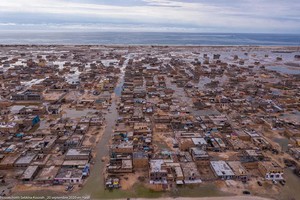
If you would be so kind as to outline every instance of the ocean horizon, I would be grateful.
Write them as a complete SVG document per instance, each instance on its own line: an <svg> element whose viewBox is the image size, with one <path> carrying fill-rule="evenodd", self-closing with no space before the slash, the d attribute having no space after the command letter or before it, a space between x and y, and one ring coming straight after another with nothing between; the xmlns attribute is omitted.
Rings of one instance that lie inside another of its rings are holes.
<svg viewBox="0 0 300 200"><path fill-rule="evenodd" d="M300 34L280 34L258 33L181 33L159 32L69 32L56 32L34 31L0 31L0 44L5 45L163 45L210 46L300 46Z"/></svg>

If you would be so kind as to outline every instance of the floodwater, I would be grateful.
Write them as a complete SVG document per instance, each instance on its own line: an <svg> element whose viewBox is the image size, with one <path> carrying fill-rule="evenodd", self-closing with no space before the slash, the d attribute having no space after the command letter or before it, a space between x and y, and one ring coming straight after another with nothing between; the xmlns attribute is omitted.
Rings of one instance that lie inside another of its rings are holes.
<svg viewBox="0 0 300 200"><path fill-rule="evenodd" d="M10 107L10 112L14 114L17 114L18 113L20 109L24 108L26 106L20 105L15 105Z"/></svg>
<svg viewBox="0 0 300 200"><path fill-rule="evenodd" d="M86 182L78 192L68 194L75 197L89 197L93 199L135 198L155 198L169 196L176 198L177 197L194 197L221 196L230 195L230 194L222 192L213 184L208 183L196 185L177 187L168 192L156 192L150 189L145 188L142 184L138 183L135 184L132 189L124 191L125 190L115 190L111 191L105 189L104 181L105 177L106 162L102 162L102 158L109 155L109 144L118 115L117 106L116 102L120 95L123 87L124 79L124 68L127 63L127 61L122 68L122 73L118 84L115 90L116 99L113 100L106 117L106 126L102 137L95 148L96 156L93 160L94 163L91 168L91 172ZM83 110L67 109L64 117L76 118L84 116L90 113L96 112L98 110L86 109ZM40 196L66 196L65 194L46 190L40 191L35 191L18 193L19 195ZM185 95L184 90L171 83L176 95L183 100L189 101Z"/></svg>
<svg viewBox="0 0 300 200"><path fill-rule="evenodd" d="M289 139L285 138L274 138L273 141L279 144L282 150L282 151L286 152L288 149Z"/></svg>
<svg viewBox="0 0 300 200"><path fill-rule="evenodd" d="M121 68L120 69L121 73L120 75L119 82L114 91L116 95L117 96L121 96L121 95L123 88L124 83L125 69L128 64L129 61L132 56L133 55L129 53L126 58L126 59L123 64Z"/></svg>
<svg viewBox="0 0 300 200"><path fill-rule="evenodd" d="M290 168L286 168L284 172L284 176L286 181L286 185L284 186L283 187L282 192L279 194L278 199L281 200L292 200L292 199L296 200L300 199L300 189L299 191L300 178L294 174L292 170Z"/></svg>
<svg viewBox="0 0 300 200"><path fill-rule="evenodd" d="M211 79L207 77L201 77L199 81L198 85L197 85L200 90L204 90L205 88L205 84L212 82L211 81Z"/></svg>
<svg viewBox="0 0 300 200"><path fill-rule="evenodd" d="M289 113L285 113L279 117L282 119L288 120L290 121L294 121L300 123L300 111L294 110L294 111Z"/></svg>
<svg viewBox="0 0 300 200"><path fill-rule="evenodd" d="M33 79L30 81L21 82L21 85L24 85L26 87L30 87L34 85L39 84L45 80L46 79Z"/></svg>
<svg viewBox="0 0 300 200"><path fill-rule="evenodd" d="M81 110L71 109L65 109L64 112L63 117L66 118L80 118L85 116L89 114L90 113L92 114L98 112L98 110L92 109L85 109Z"/></svg>
<svg viewBox="0 0 300 200"><path fill-rule="evenodd" d="M49 124L47 123L45 119L42 119L39 124L38 130L42 131L48 128L49 128Z"/></svg>
<svg viewBox="0 0 300 200"><path fill-rule="evenodd" d="M300 68L295 67L283 66L267 66L266 69L271 70L273 70L277 72L285 74L294 75L300 74Z"/></svg>
<svg viewBox="0 0 300 200"><path fill-rule="evenodd" d="M107 156L109 153L109 147L108 145L115 125L115 121L116 121L118 117L116 102L114 101L113 101L111 106L110 107L110 111L106 116L106 125L104 133L99 143L97 144L96 149L96 156L94 159L95 164L92 166L91 173L87 181L83 187L78 193L77 195L91 195L92 198L104 198L104 196L107 196L110 192L106 191L104 187L104 178L105 162L101 161L102 157Z"/></svg>
<svg viewBox="0 0 300 200"><path fill-rule="evenodd" d="M96 156L94 159L94 164L92 167L90 175L86 182L81 190L73 194L69 194L73 196L90 197L93 199L112 198L119 198L124 197L122 193L115 194L109 191L104 188L104 173L106 163L101 161L102 157L109 155L109 146L108 146L115 124L115 122L118 117L117 107L115 100L110 107L110 111L106 116L106 125L104 133L101 139L96 147ZM24 192L17 193L19 195L38 196L40 197L44 195L47 196L64 196L64 194L47 190L42 191ZM76 118L84 116L92 111L98 111L94 110L87 109L83 110L67 109L67 113L64 116Z"/></svg>
<svg viewBox="0 0 300 200"><path fill-rule="evenodd" d="M228 194L221 192L212 184L199 185L195 186L188 186L180 187L175 190L168 192L158 192L148 189L144 187L140 184L136 183L131 190L126 191L122 190L105 190L104 179L104 174L106 163L101 161L101 159L109 154L109 146L108 146L118 115L116 100L114 100L111 105L109 111L106 116L106 120L107 124L102 138L98 144L96 148L97 154L94 160L95 163L92 167L90 176L86 183L80 191L74 195L83 196L89 195L93 199L132 198L142 197L149 198L156 198L166 196L191 196L195 197L216 196L223 196ZM126 66L130 56L129 56L121 69L122 74L121 74L119 82L115 89L116 98L119 98L123 87L124 81L124 67Z"/></svg>

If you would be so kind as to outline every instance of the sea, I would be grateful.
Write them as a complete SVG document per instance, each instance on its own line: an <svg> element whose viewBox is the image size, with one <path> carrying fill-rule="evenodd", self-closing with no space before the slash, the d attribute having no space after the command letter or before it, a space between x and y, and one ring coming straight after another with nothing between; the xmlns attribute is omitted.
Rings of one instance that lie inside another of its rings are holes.
<svg viewBox="0 0 300 200"><path fill-rule="evenodd" d="M57 32L35 31L0 31L0 44L10 45L17 44L50 45L126 45L184 45L221 46L236 46L240 45L253 46L300 46L300 34L269 34L223 33L177 33L129 32Z"/></svg>

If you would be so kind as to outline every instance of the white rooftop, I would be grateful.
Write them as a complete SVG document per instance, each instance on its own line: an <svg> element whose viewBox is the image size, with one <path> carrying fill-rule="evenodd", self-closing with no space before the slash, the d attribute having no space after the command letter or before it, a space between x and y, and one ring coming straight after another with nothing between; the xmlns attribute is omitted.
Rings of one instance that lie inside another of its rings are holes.
<svg viewBox="0 0 300 200"><path fill-rule="evenodd" d="M196 145L206 145L207 143L205 139L203 138L192 138L193 143Z"/></svg>
<svg viewBox="0 0 300 200"><path fill-rule="evenodd" d="M217 175L218 176L233 176L235 175L231 168L229 166L225 161L211 161L211 165L213 169Z"/></svg>

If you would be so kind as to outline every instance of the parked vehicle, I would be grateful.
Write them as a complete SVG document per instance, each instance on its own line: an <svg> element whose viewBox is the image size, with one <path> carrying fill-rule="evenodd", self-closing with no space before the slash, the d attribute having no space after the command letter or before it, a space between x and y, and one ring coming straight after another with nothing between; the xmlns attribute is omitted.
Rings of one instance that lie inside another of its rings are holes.
<svg viewBox="0 0 300 200"><path fill-rule="evenodd" d="M65 191L71 191L75 188L74 187L73 185L68 185L67 187L66 185Z"/></svg>
<svg viewBox="0 0 300 200"><path fill-rule="evenodd" d="M262 183L259 181L257 181L257 184L260 186L262 186Z"/></svg>
<svg viewBox="0 0 300 200"><path fill-rule="evenodd" d="M247 195L251 194L249 191L245 190L244 189L243 194L247 194Z"/></svg>
<svg viewBox="0 0 300 200"><path fill-rule="evenodd" d="M243 190L243 194L248 195L252 194L250 192L245 190L244 192Z"/></svg>
<svg viewBox="0 0 300 200"><path fill-rule="evenodd" d="M286 181L284 180L280 180L279 182L283 187L286 183Z"/></svg>

